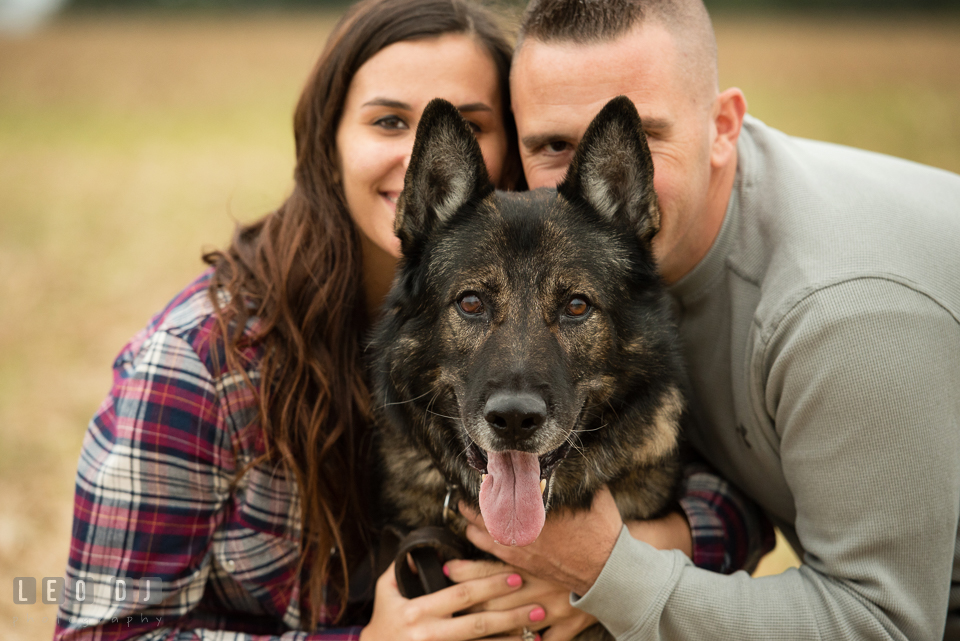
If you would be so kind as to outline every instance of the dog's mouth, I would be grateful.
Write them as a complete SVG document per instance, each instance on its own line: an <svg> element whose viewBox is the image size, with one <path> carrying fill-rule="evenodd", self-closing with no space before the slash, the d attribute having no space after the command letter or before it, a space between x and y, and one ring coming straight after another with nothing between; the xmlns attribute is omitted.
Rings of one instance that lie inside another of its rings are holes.
<svg viewBox="0 0 960 641"><path fill-rule="evenodd" d="M564 442L561 446L551 451L537 457L539 463L541 480L547 480L558 465L567 455L570 451L571 447L569 442ZM488 475L488 453L476 444L471 441L466 453L468 464L483 476Z"/></svg>
<svg viewBox="0 0 960 641"><path fill-rule="evenodd" d="M537 539L545 521L545 507L549 496L548 487L551 475L570 450L569 441L543 455L512 450L497 452L487 452L472 442L467 450L468 464L482 474L479 497L480 509L488 531L495 541L506 545L523 546L531 544Z"/></svg>

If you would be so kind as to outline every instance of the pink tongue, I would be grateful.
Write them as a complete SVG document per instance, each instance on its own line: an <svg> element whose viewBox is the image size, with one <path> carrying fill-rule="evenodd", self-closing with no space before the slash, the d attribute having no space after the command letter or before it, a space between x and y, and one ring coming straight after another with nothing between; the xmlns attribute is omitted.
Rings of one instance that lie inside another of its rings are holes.
<svg viewBox="0 0 960 641"><path fill-rule="evenodd" d="M488 452L488 474L481 486L479 496L481 512L488 531L495 540L504 545L525 546L535 542L545 522L545 512L540 487L540 470L538 457L534 454L515 451L501 452Z"/></svg>

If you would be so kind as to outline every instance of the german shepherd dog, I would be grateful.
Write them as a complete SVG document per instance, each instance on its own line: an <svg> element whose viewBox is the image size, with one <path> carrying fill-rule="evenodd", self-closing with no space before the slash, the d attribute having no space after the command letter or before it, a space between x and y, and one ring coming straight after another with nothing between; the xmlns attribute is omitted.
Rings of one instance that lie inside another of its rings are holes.
<svg viewBox="0 0 960 641"><path fill-rule="evenodd" d="M444 497L477 506L491 535L501 544L523 546L536 541L549 511L590 508L596 490L608 484L624 519L644 519L664 514L677 499L679 426L684 409L684 376L666 295L651 250L651 238L659 229L658 201L653 188L653 164L636 109L625 96L610 100L589 126L559 187L516 194L494 191L473 132L453 105L437 98L423 112L397 210L395 226L403 254L371 346L383 478L382 497L387 520L405 529L444 524ZM462 535L466 523L457 515L447 526Z"/></svg>

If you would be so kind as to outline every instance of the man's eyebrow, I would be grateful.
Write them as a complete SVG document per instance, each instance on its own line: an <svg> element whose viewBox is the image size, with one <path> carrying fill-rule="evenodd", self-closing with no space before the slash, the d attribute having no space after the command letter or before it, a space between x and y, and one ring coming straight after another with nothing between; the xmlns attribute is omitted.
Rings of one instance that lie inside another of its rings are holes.
<svg viewBox="0 0 960 641"><path fill-rule="evenodd" d="M484 103L478 102L476 103L470 103L462 105L457 106L457 109L461 112L469 113L472 112L483 111L492 112L493 110L490 106Z"/></svg>
<svg viewBox="0 0 960 641"><path fill-rule="evenodd" d="M557 141L564 141L569 138L558 133L550 133L548 134L536 134L522 137L520 141L523 147L529 149L536 149L549 143Z"/></svg>
<svg viewBox="0 0 960 641"><path fill-rule="evenodd" d="M641 118L641 123L644 130L649 130L662 131L670 128L671 124L667 119L659 118L650 117L646 118Z"/></svg>

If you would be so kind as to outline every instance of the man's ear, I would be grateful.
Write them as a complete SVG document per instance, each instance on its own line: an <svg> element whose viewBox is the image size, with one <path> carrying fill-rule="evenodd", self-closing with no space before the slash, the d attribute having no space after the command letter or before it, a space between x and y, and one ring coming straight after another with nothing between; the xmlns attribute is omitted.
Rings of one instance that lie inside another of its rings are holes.
<svg viewBox="0 0 960 641"><path fill-rule="evenodd" d="M590 124L578 146L564 180L557 188L559 193L572 202L583 201L604 219L630 227L641 241L648 242L659 229L660 217L657 197L653 185L653 162L636 108L626 96L619 96L607 103Z"/></svg>
<svg viewBox="0 0 960 641"><path fill-rule="evenodd" d="M426 107L420 120L402 192L396 205L395 232L400 239L405 254L416 239L425 237L471 200L482 198L493 190L479 145L471 128L454 105L442 99L434 99Z"/></svg>
<svg viewBox="0 0 960 641"><path fill-rule="evenodd" d="M721 168L730 162L733 157L747 107L746 100L740 88L729 88L718 95L714 103L711 115L712 121L712 127L715 133L710 154L711 167Z"/></svg>

